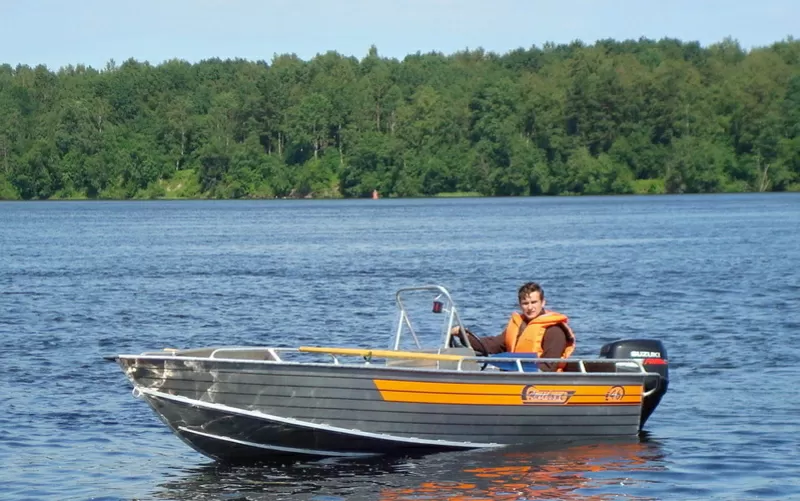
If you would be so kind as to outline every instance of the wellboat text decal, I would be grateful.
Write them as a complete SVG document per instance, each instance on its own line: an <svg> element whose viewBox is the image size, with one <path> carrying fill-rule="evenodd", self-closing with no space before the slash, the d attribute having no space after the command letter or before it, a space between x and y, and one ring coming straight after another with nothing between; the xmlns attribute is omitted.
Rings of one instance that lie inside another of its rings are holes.
<svg viewBox="0 0 800 501"><path fill-rule="evenodd" d="M538 389L533 385L526 385L521 392L522 403L531 405L542 404L566 404L567 402L575 392L575 390L542 390Z"/></svg>

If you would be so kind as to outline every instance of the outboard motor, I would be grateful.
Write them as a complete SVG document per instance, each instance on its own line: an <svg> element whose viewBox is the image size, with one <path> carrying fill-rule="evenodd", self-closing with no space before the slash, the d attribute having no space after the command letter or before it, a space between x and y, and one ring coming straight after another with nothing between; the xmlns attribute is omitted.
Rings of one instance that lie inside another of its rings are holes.
<svg viewBox="0 0 800 501"><path fill-rule="evenodd" d="M646 378L644 388L644 393L653 392L644 397L642 408L640 427L641 428L660 402L668 387L668 361L666 349L661 341L649 339L633 339L611 342L601 347L600 358L621 359L637 359L641 361L645 370L650 373L656 373L660 375ZM640 372L638 366L621 362L616 364L616 372Z"/></svg>

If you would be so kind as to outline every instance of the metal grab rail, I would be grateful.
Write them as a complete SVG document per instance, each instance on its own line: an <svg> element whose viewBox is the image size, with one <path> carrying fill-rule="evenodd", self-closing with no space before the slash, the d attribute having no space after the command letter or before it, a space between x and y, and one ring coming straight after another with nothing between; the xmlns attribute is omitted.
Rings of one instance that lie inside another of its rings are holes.
<svg viewBox="0 0 800 501"><path fill-rule="evenodd" d="M604 358L582 359L540 358L522 356L518 357L508 356L499 358L442 353L361 348L317 347L310 346L295 348L271 347L228 347L214 348L205 356L192 353L201 350L193 349L181 350L170 348L162 352L146 352L139 355L120 355L141 358L160 357L189 358L197 360L205 359L238 361L245 360L253 362L274 363L293 363L286 358L286 354L299 354L304 353L326 355L330 356L334 365L342 365L341 357L363 357L363 362L354 365L374 365L374 359L428 360L434 362L456 362L457 371L462 369L463 362L475 362L480 364L496 362L513 363L517 372L525 372L522 363L546 363L565 362L578 365L581 373L590 373L587 369L587 365L624 363L638 370L625 373L658 374L649 372L641 359L618 359ZM225 353L252 353L254 357L244 358L225 358ZM267 354L271 358L267 359L255 356L260 353ZM567 372L559 374L576 374L576 372Z"/></svg>
<svg viewBox="0 0 800 501"><path fill-rule="evenodd" d="M281 362L283 360L279 354L281 352L290 352L297 351L297 348L260 347L231 346L233 347L227 347L200 349L187 349L165 348L160 352L145 352L141 354L144 356L163 356L165 355L173 357L194 358L204 358L220 360L225 358L224 353L245 353L249 352L258 353L265 353L269 355L273 361ZM210 351L207 355L200 355L198 352Z"/></svg>
<svg viewBox="0 0 800 501"><path fill-rule="evenodd" d="M642 395L644 397L642 398L647 397L651 395L657 391L661 386L661 379L659 378L656 385L650 390L645 391Z"/></svg>
<svg viewBox="0 0 800 501"><path fill-rule="evenodd" d="M254 348L250 347L221 347L223 348L218 348L212 351L208 358L216 359L219 358L217 354L228 352L235 353L239 352L239 353L252 351L257 352L263 351L272 357L272 361L282 361L278 353L280 351L294 351L294 348L281 348L265 347L267 348L258 347Z"/></svg>
<svg viewBox="0 0 800 501"><path fill-rule="evenodd" d="M506 357L494 359L492 357L460 355L444 353L431 353L407 351L352 348L320 347L299 347L298 351L302 352L328 354L339 364L339 356L360 356L364 358L366 364L371 364L374 359L397 359L441 361L457 362L457 370L462 370L462 364L466 361L471 361L479 363L491 363L495 361L499 362L514 363L518 372L525 372L522 363L558 363L562 362L577 363L581 373L589 373L585 365L600 364L610 364L623 363L635 365L638 373L651 374L644 366L643 362L638 359L612 359L608 358L588 359L574 359L521 357ZM565 374L575 374L573 371Z"/></svg>
<svg viewBox="0 0 800 501"><path fill-rule="evenodd" d="M580 370L576 372L546 372L552 376L567 376L579 374L639 374L660 375L656 372L649 372L641 359L613 359L609 358L575 359L516 357L509 356L495 359L491 357L378 349L323 347L305 347L293 348L271 347L222 347L213 349L206 355L198 355L191 352L204 351L196 349L179 350L171 348L161 352L146 352L139 355L120 355L120 357L147 358L179 358L197 360L235 361L252 363L285 364L304 363L285 358L287 354L311 354L330 356L332 365L376 365L375 360L386 360L387 365L390 359L409 360L419 360L433 362L432 366L421 366L403 367L398 365L387 367L393 369L421 369L452 370L468 372L481 372L471 368L464 368L464 362L473 362L480 365L496 362L513 363L515 370L506 372L528 373L523 369L523 363L544 363L565 362L576 365ZM598 364L616 364L623 363L636 371L616 372L590 372L586 367ZM225 357L225 353L246 353L252 353L253 357ZM340 358L362 357L362 362L348 363ZM644 392L642 396L648 396L658 391L660 380L655 387ZM445 368L440 367L440 362L456 363ZM266 359L258 354L269 355ZM316 364L320 362L310 362Z"/></svg>

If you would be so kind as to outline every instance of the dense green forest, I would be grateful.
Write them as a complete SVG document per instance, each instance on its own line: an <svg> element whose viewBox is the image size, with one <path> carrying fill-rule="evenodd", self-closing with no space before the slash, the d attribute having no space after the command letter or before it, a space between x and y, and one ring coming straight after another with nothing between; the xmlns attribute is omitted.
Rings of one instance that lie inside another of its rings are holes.
<svg viewBox="0 0 800 501"><path fill-rule="evenodd" d="M427 196L446 193L498 195L661 193L800 190L800 42L790 38L767 47L746 51L730 38L710 46L676 40L600 41L590 47L579 42L515 50L501 55L477 49L448 55L434 53L409 55L402 60L381 57L374 46L362 60L330 52L305 61L293 55L276 55L271 61L207 60L194 64L176 59L157 65L131 60L97 69L78 65L51 71L46 67L0 65L0 199L105 198L169 198L364 197L376 189L384 196Z"/></svg>

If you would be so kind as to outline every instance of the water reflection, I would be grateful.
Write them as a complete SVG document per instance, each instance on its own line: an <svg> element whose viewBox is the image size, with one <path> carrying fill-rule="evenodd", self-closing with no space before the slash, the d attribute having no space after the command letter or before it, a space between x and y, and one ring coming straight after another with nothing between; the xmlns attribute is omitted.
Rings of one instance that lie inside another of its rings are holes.
<svg viewBox="0 0 800 501"><path fill-rule="evenodd" d="M471 466L455 469L449 481L424 482L411 488L383 490L379 498L388 501L424 500L429 501L525 500L538 499L581 500L603 500L624 496L628 499L648 500L657 498L645 494L643 481L636 478L638 473L664 470L663 455L657 442L646 440L639 441L613 442L586 444L551 450L507 449L482 453L468 461Z"/></svg>
<svg viewBox="0 0 800 501"><path fill-rule="evenodd" d="M453 501L558 499L563 500L604 500L624 496L627 500L654 500L653 472L665 469L661 445L645 436L640 440L582 444L550 449L506 448L499 450L450 453L419 457L384 457L355 461L324 461L305 463L234 466L212 464L179 472L179 478L163 483L153 495L156 499L195 500L257 500L304 499L316 501L334 501L354 499L373 499L391 501Z"/></svg>
<svg viewBox="0 0 800 501"><path fill-rule="evenodd" d="M162 483L153 495L156 499L193 500L266 500L289 499L346 499L364 482L371 483L383 475L402 474L403 466L416 459L411 457L380 457L356 460L325 460L301 463L261 463L253 465L229 465L213 463L185 470L179 473L180 478ZM314 497L323 494L329 498Z"/></svg>

